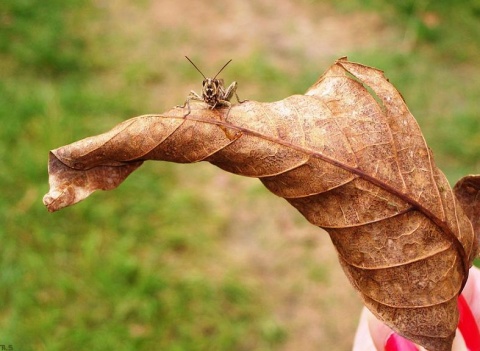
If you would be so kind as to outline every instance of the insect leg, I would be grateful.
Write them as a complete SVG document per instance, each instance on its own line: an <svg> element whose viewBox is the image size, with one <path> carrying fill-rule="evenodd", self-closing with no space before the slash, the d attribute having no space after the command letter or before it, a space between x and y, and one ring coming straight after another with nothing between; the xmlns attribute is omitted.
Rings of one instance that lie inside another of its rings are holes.
<svg viewBox="0 0 480 351"><path fill-rule="evenodd" d="M234 82L230 84L223 94L222 100L230 101L234 94L236 94L237 84L238 83L234 81Z"/></svg>
<svg viewBox="0 0 480 351"><path fill-rule="evenodd" d="M240 104L246 101L248 101L247 99L241 100L240 100L238 95L235 90L235 94L234 92L236 98L239 104L240 102Z"/></svg>
<svg viewBox="0 0 480 351"><path fill-rule="evenodd" d="M192 90L185 101L183 105L176 105L176 107L183 108L187 107L188 109L187 113L183 116L184 118L190 114L191 112L190 104L190 100L198 100L203 101L203 98L199 96L196 92Z"/></svg>
<svg viewBox="0 0 480 351"><path fill-rule="evenodd" d="M226 106L228 106L228 109L224 119L226 121L228 117L230 111L232 107L232 105L230 101L221 99L218 99L218 101L216 103Z"/></svg>
<svg viewBox="0 0 480 351"><path fill-rule="evenodd" d="M210 109L212 110L216 107L219 102L221 103L219 104L223 104L220 102L222 101L217 99L214 103L213 105L210 105Z"/></svg>
<svg viewBox="0 0 480 351"><path fill-rule="evenodd" d="M192 90L189 95L192 99L197 100L203 101L203 99L199 94Z"/></svg>
<svg viewBox="0 0 480 351"><path fill-rule="evenodd" d="M224 94L224 99L230 101L232 98L234 94L236 98L238 103L242 103L248 100L240 100L236 91L237 91L237 82L234 81L226 90Z"/></svg>

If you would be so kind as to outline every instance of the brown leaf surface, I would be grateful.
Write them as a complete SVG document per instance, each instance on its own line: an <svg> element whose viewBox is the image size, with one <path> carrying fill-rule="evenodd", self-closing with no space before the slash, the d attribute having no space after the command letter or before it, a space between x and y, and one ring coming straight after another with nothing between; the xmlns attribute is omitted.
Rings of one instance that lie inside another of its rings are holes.
<svg viewBox="0 0 480 351"><path fill-rule="evenodd" d="M367 306L375 315L401 334L430 350L450 350L458 319L457 298L465 283L471 263L479 248L475 235L480 224L474 213L478 213L480 181L472 176L457 185L454 195L444 175L435 165L418 125L398 92L385 78L382 71L340 59L303 95L295 95L278 102L268 103L249 101L234 106L226 118L226 109L209 110L204 103L192 103L192 113L183 119L184 110L176 108L160 115L145 115L125 121L107 133L85 139L52 151L49 159L50 191L43 199L50 212L79 202L97 189L114 189L145 160L161 160L182 163L207 161L229 172L251 177L258 177L271 192L284 198L304 215L311 223L327 230L337 250L341 265L354 286L361 294Z"/></svg>

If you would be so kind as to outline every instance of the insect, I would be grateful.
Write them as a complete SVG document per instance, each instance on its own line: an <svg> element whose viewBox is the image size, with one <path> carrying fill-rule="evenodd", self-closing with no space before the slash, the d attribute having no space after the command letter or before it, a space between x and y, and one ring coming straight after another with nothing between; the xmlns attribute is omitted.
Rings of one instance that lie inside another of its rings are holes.
<svg viewBox="0 0 480 351"><path fill-rule="evenodd" d="M209 105L212 110L216 107L221 105L229 107L228 114L232 106L230 101L234 95L239 103L243 103L245 100L240 100L236 92L237 86L237 82L234 81L226 90L225 88L223 79L218 79L216 78L232 60L231 58L218 72L213 78L207 78L193 62L186 56L186 58L204 78L202 85L202 96L192 90L188 96L185 102L182 106L177 105L177 107L184 108L187 106L188 110L184 117L188 116L191 112L190 103L191 100L203 101Z"/></svg>

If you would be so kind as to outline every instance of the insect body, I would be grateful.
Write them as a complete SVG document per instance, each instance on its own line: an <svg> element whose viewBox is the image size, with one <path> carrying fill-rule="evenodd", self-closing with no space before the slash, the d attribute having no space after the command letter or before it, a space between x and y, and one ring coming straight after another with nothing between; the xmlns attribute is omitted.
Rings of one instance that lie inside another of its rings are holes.
<svg viewBox="0 0 480 351"><path fill-rule="evenodd" d="M184 116L185 117L191 113L190 104L190 100L203 101L209 105L211 109L221 105L230 107L227 113L230 111L232 105L230 101L234 95L239 103L245 102L240 100L236 92L237 86L237 82L234 82L225 90L223 79L218 79L216 78L232 60L229 60L218 72L213 78L207 78L189 58L185 56L190 62L204 78L202 85L202 97L194 91L191 91L183 105L178 107L185 108L187 105L188 111Z"/></svg>

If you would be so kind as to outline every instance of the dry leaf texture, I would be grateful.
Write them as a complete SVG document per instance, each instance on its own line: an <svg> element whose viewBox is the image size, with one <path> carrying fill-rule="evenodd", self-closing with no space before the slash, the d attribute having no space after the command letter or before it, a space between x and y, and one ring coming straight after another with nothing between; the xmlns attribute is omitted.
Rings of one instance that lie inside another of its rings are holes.
<svg viewBox="0 0 480 351"><path fill-rule="evenodd" d="M104 134L88 138L52 151L50 155L49 168L51 190L43 199L51 212L82 200L96 189L113 189L145 160L160 160L184 163L207 161L229 172L250 177L258 177L271 192L284 198L304 215L311 223L327 230L338 252L340 262L352 284L360 293L366 305L375 315L401 334L430 350L450 350L458 320L457 298L466 281L472 260L477 253L478 244L471 218L475 218L477 187L471 185L471 179L456 189L457 199L443 174L435 165L418 125L398 92L385 78L381 71L340 59L303 95L295 95L278 102L266 103L250 101L234 106L227 115L227 109L208 109L204 102L192 103L192 113L184 118L185 109L176 108L160 115L146 115L128 120Z"/></svg>

